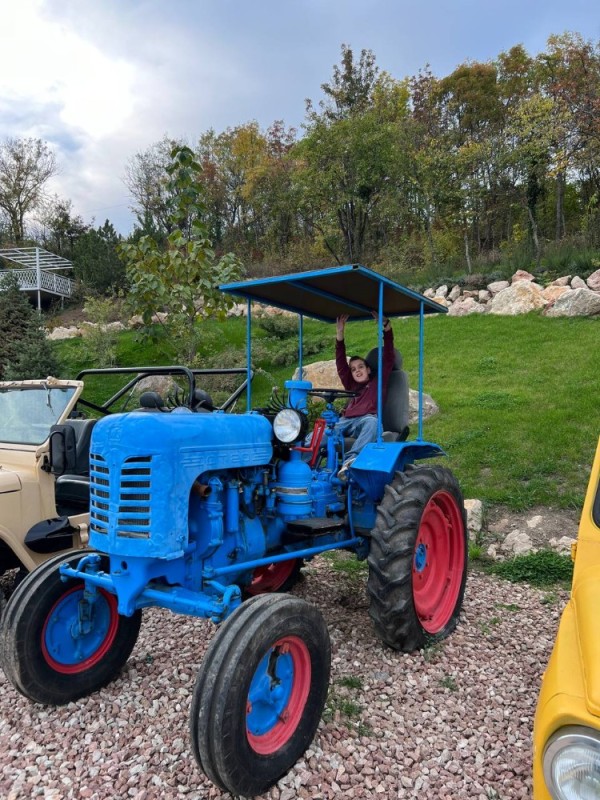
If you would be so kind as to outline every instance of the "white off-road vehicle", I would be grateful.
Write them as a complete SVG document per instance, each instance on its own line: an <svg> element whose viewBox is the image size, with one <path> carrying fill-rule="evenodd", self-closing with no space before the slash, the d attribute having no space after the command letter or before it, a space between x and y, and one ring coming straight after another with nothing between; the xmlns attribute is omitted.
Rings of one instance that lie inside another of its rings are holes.
<svg viewBox="0 0 600 800"><path fill-rule="evenodd" d="M0 575L13 568L28 572L53 554L87 544L88 499L84 496L69 498L66 493L61 497L61 472L65 472L65 464L52 464L50 449L54 426L65 423L75 407L84 385L81 380L62 380L49 378L42 380L0 382ZM94 420L74 419L68 424L72 434L69 438L74 457L71 469L82 476L89 474L88 458L89 438ZM77 450L83 457L77 462ZM87 449L84 439L88 438Z"/></svg>

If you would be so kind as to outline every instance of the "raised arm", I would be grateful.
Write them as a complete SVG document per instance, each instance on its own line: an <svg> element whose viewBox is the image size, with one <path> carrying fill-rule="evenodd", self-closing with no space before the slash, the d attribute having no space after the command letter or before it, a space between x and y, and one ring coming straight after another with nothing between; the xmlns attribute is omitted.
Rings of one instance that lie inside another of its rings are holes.
<svg viewBox="0 0 600 800"><path fill-rule="evenodd" d="M394 340L392 327L389 319L384 317L383 322L383 343L382 366L382 372L384 384L386 384L393 367L394 361ZM375 311L370 312L375 320L378 321L380 315Z"/></svg>
<svg viewBox="0 0 600 800"><path fill-rule="evenodd" d="M345 389L351 391L356 388L356 384L352 377L352 374L347 362L345 343L344 339L345 325L348 319L348 315L340 315L336 320L336 366L339 378Z"/></svg>

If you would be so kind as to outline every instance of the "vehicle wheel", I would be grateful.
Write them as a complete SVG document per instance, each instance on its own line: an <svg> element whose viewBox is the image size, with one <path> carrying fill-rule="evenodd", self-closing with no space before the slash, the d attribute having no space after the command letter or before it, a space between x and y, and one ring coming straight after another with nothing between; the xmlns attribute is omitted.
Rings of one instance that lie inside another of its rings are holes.
<svg viewBox="0 0 600 800"><path fill-rule="evenodd" d="M463 497L456 479L448 469L438 466L413 468L398 474L386 488L371 535L370 551L368 556L369 574L367 587L370 598L370 613L377 633L386 644L395 649L410 652L448 636L456 627L462 605L466 581L467 553L467 528Z"/></svg>
<svg viewBox="0 0 600 800"><path fill-rule="evenodd" d="M29 571L23 567L19 567L15 573L9 591L9 597L29 574Z"/></svg>
<svg viewBox="0 0 600 800"><path fill-rule="evenodd" d="M252 796L265 792L300 758L314 737L327 697L331 657L330 642L327 627L320 611L299 598L276 594L258 596L242 604L222 625L213 639L198 674L191 705L190 728L193 750L199 766L215 784L235 795Z"/></svg>
<svg viewBox="0 0 600 800"><path fill-rule="evenodd" d="M140 610L129 618L118 614L116 596L99 589L97 601L90 607L89 630L77 636L76 627L84 589L83 582L72 579L62 582L58 567L65 562L75 566L82 556L93 554L88 549L54 557L29 574L19 585L9 600L3 620L0 642L0 655L6 676L17 690L33 701L45 704L62 705L89 694L105 685L116 676L129 657L138 636L141 620ZM103 568L107 569L107 558L102 556Z"/></svg>
<svg viewBox="0 0 600 800"><path fill-rule="evenodd" d="M303 559L292 559L287 561L279 562L256 568L253 573L251 582L243 590L244 596L250 597L265 593L280 592L284 593L292 589L301 578L301 568L303 564Z"/></svg>

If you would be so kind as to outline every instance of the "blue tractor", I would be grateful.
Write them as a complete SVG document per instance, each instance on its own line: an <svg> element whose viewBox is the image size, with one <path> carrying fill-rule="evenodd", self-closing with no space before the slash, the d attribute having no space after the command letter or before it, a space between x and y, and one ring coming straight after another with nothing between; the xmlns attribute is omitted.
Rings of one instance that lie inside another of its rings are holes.
<svg viewBox="0 0 600 800"><path fill-rule="evenodd" d="M144 607L157 606L221 623L200 669L192 701L190 726L192 746L199 765L214 783L236 794L253 795L264 791L294 764L313 738L326 700L330 666L330 643L324 619L317 609L285 591L293 585L304 562L326 551L343 549L368 560L370 612L377 635L392 648L409 652L446 636L456 627L465 589L467 553L465 509L461 492L453 473L441 465L415 466L415 461L443 455L442 448L422 438L423 335L425 314L446 312L442 306L363 267L354 265L224 285L220 289L247 302L247 412L216 411L189 374L188 402L169 408L156 396L143 397L140 410L106 416L93 427L89 459L90 549L55 556L29 575L14 592L4 615L0 642L5 674L19 691L37 703L65 704L100 688L116 676L135 646ZM378 348L369 356L382 374L382 318L416 315L420 320L418 436L408 440L408 383L398 355L385 398L378 378L378 441L363 447L344 480L337 476L347 444L336 431L336 400L349 394L335 389L315 389L302 377L303 317L332 322L344 314L352 321L371 319L371 310L379 312ZM251 310L253 300L299 314L299 378L285 382L285 395L261 409L253 409L251 393ZM325 400L326 407L306 445L309 401L314 396ZM64 464L68 457L56 436L56 458Z"/></svg>

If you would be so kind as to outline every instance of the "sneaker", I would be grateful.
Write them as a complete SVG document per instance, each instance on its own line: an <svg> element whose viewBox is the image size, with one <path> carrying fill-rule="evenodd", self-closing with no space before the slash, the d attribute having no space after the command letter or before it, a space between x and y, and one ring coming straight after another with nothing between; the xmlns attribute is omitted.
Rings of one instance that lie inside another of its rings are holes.
<svg viewBox="0 0 600 800"><path fill-rule="evenodd" d="M352 457L345 461L342 466L338 472L337 476L340 481L345 482L348 480L348 470L352 465L355 459L356 458Z"/></svg>

